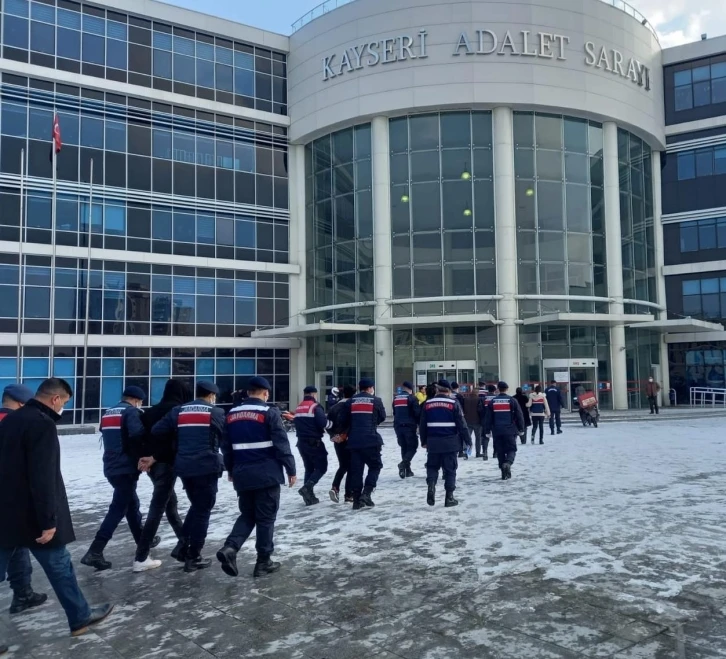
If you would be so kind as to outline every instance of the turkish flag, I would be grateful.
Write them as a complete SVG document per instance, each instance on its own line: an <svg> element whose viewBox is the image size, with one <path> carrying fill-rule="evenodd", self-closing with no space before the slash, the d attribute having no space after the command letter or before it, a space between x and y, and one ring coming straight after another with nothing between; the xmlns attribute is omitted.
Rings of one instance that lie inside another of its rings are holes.
<svg viewBox="0 0 726 659"><path fill-rule="evenodd" d="M57 114L55 114L53 121L52 133L53 147L56 154L60 153L62 146L61 133L59 121Z"/></svg>

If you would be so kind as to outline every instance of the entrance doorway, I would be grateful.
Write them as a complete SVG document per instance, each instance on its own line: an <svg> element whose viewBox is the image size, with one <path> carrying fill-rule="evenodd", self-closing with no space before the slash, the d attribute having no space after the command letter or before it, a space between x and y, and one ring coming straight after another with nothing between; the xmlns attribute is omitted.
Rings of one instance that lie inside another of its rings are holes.
<svg viewBox="0 0 726 659"><path fill-rule="evenodd" d="M475 389L477 385L476 376L476 361L461 361L437 362L433 361L425 362L414 362L415 386L424 385L443 379L453 382L457 382L460 386L460 392L465 393Z"/></svg>
<svg viewBox="0 0 726 659"><path fill-rule="evenodd" d="M334 375L332 371L328 371L324 372L315 372L315 385L318 390L318 399L324 406L328 395L334 386Z"/></svg>
<svg viewBox="0 0 726 659"><path fill-rule="evenodd" d="M598 394L597 359L577 359L575 360L544 360L545 381L544 385L549 386L553 379L561 390L566 410L573 411L573 398L587 391L592 391Z"/></svg>

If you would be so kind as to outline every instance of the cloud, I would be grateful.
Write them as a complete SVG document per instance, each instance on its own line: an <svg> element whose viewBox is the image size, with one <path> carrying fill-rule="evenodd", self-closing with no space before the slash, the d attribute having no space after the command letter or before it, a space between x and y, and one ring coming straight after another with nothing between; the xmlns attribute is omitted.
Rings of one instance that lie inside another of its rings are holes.
<svg viewBox="0 0 726 659"><path fill-rule="evenodd" d="M726 34L726 14L723 0L630 0L631 4L646 17L658 32L662 47L668 47L700 40L701 34L707 33L709 37L713 37Z"/></svg>

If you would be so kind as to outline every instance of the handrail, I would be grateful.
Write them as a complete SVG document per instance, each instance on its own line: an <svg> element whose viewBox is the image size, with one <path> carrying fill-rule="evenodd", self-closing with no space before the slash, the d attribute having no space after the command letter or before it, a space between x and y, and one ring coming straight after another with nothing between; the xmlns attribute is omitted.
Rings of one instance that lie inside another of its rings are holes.
<svg viewBox="0 0 726 659"><path fill-rule="evenodd" d="M356 0L325 0L304 15L292 24L292 33L296 32L304 26L323 15L332 11L344 5L350 4ZM599 0L624 12L640 22L645 27L655 36L656 40L660 43L656 30L642 14L629 4L623 0Z"/></svg>
<svg viewBox="0 0 726 659"><path fill-rule="evenodd" d="M713 406L718 405L726 407L726 389L722 388L700 387L690 387L690 404L692 407L709 405Z"/></svg>

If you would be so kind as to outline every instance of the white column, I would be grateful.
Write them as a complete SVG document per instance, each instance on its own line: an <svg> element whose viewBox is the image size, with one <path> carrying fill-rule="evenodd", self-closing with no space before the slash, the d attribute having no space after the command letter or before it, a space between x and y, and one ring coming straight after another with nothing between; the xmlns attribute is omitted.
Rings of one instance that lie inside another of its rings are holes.
<svg viewBox="0 0 726 659"><path fill-rule="evenodd" d="M374 256L375 322L390 315L390 308L386 301L392 299L392 279L390 177L389 119L380 115L371 121L372 159ZM393 353L392 330L376 324L375 337L375 353L376 393L388 407L393 397L394 386L393 379Z"/></svg>
<svg viewBox="0 0 726 659"><path fill-rule="evenodd" d="M498 303L498 319L504 322L499 327L499 377L515 388L521 379L519 357L518 305L515 296L517 292L517 249L513 131L513 115L510 107L498 107L493 110L493 146L495 213L495 236L498 294L504 297Z"/></svg>
<svg viewBox="0 0 726 659"><path fill-rule="evenodd" d="M620 211L617 125L613 122L604 122L603 127L604 146L603 151L605 222L606 240L606 254L608 294L614 301L610 303L610 314L619 315L624 314L622 263L622 238L620 218ZM611 326L610 335L613 408L619 410L628 409L627 382L627 367L625 347L625 328L623 323Z"/></svg>
<svg viewBox="0 0 726 659"><path fill-rule="evenodd" d="M290 220L289 239L290 243L289 258L290 264L300 266L300 275L290 275L289 326L304 325L307 319L299 313L306 308L306 210L305 187L305 147L301 145L290 145L289 152ZM313 375L309 374L311 381L307 383L307 339L301 338L301 348L291 350L290 367L290 403L293 408L302 397L302 391L307 384L312 384Z"/></svg>
<svg viewBox="0 0 726 659"><path fill-rule="evenodd" d="M664 259L664 251L662 214L661 151L652 151L652 158L653 214L654 219L655 269L657 289L657 302L665 309L659 313L660 320L667 320L665 278L663 273ZM668 346L665 340L666 333L660 335L660 349L661 385L662 389L661 404L668 405L668 395L670 387Z"/></svg>

